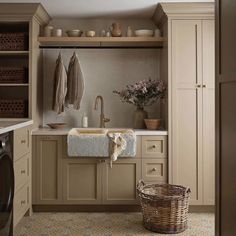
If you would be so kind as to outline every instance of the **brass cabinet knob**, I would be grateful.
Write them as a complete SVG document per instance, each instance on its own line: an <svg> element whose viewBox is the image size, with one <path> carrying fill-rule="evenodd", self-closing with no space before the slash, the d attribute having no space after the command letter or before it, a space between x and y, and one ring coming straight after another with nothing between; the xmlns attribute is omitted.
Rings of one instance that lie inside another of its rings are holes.
<svg viewBox="0 0 236 236"><path fill-rule="evenodd" d="M152 148L156 148L157 146L156 145L152 145Z"/></svg>
<svg viewBox="0 0 236 236"><path fill-rule="evenodd" d="M157 168L152 168L152 171L157 171Z"/></svg>
<svg viewBox="0 0 236 236"><path fill-rule="evenodd" d="M111 120L108 118L103 118L104 123L105 122L109 122Z"/></svg>
<svg viewBox="0 0 236 236"><path fill-rule="evenodd" d="M202 85L198 84L197 83L196 88L201 88L201 86Z"/></svg>
<svg viewBox="0 0 236 236"><path fill-rule="evenodd" d="M206 88L206 85L201 86L204 88Z"/></svg>

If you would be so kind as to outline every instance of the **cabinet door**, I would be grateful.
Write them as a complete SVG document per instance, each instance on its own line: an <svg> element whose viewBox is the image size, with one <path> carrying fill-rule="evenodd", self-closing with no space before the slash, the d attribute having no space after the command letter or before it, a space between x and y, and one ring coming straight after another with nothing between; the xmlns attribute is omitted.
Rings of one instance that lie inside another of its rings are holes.
<svg viewBox="0 0 236 236"><path fill-rule="evenodd" d="M161 158L163 159L143 159L142 162L142 179L145 181L150 182L152 181L162 183L167 183L167 159L165 158Z"/></svg>
<svg viewBox="0 0 236 236"><path fill-rule="evenodd" d="M89 158L83 160L79 158L65 158L63 161L63 204L101 204L101 179L102 181L101 172L102 165L98 159L87 159Z"/></svg>
<svg viewBox="0 0 236 236"><path fill-rule="evenodd" d="M137 183L141 178L141 159L134 158L120 159L113 163L110 169L110 161L106 161L103 166L103 204L118 204L123 205L127 204L130 205L134 204L134 205L138 204L137 198L136 187Z"/></svg>
<svg viewBox="0 0 236 236"><path fill-rule="evenodd" d="M214 20L202 20L203 34L203 95L203 140L202 138L203 146L203 197L205 205L213 205L215 196L215 65L215 58L214 51L215 53L214 38Z"/></svg>
<svg viewBox="0 0 236 236"><path fill-rule="evenodd" d="M30 132L31 126L28 126L23 128L17 129L14 132L14 146L13 151L14 161L16 161L31 151L31 139Z"/></svg>
<svg viewBox="0 0 236 236"><path fill-rule="evenodd" d="M35 168L36 174L35 179L33 183L36 184L36 204L58 204L62 203L62 175L61 177L62 169L62 136L37 136L36 141L36 147L34 155L34 158L36 162Z"/></svg>
<svg viewBox="0 0 236 236"><path fill-rule="evenodd" d="M191 191L191 204L203 204L202 193L202 147L201 143L202 131L202 88L198 87L202 82L202 25L201 20L172 20L172 33L171 37L172 49L171 74L172 78L171 85L172 94L171 101L171 126L172 130L171 147L171 153L169 153L171 164L171 169L172 175L170 179L172 183L190 187Z"/></svg>

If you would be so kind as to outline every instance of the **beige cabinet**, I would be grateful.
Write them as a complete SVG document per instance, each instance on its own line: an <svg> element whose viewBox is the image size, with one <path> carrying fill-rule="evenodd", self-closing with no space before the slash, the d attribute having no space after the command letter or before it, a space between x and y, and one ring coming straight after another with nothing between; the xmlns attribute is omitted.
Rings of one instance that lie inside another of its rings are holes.
<svg viewBox="0 0 236 236"><path fill-rule="evenodd" d="M31 138L30 134L31 130L31 126L27 126L13 131L13 163L15 178L15 193L13 207L13 226L16 226L21 219L27 212L31 215L31 157Z"/></svg>
<svg viewBox="0 0 236 236"><path fill-rule="evenodd" d="M203 32L203 84L205 87L202 94L203 98L202 110L203 118L202 149L203 175L203 200L205 205L214 205L215 199L215 68L215 63L214 26L214 20L205 20L202 22Z"/></svg>
<svg viewBox="0 0 236 236"><path fill-rule="evenodd" d="M142 178L144 181L151 182L167 183L167 159L165 158L161 158L163 159L143 159L142 162Z"/></svg>
<svg viewBox="0 0 236 236"><path fill-rule="evenodd" d="M167 136L156 136L152 135L154 136L142 136L141 141L142 139L142 157L145 158L165 158L167 155Z"/></svg>
<svg viewBox="0 0 236 236"><path fill-rule="evenodd" d="M101 193L102 167L101 163L99 159L94 159L88 158L83 160L76 158L67 158L63 160L63 204L102 204L101 197Z"/></svg>
<svg viewBox="0 0 236 236"><path fill-rule="evenodd" d="M28 183L19 190L15 193L14 200L13 221L13 225L14 227L18 224L21 219L26 213L29 209L31 203L30 196L30 184Z"/></svg>
<svg viewBox="0 0 236 236"><path fill-rule="evenodd" d="M36 205L124 205L137 205L138 203L136 188L138 181L142 178L147 181L167 182L167 176L166 136L155 136L151 137L147 136L137 138L137 153L136 157L126 158L120 158L112 164L112 168L110 168L110 158L68 157L67 152L67 147L66 136L42 135L33 137L33 187L33 204ZM149 152L149 145L156 145L154 149ZM143 150L146 155L142 156Z"/></svg>
<svg viewBox="0 0 236 236"><path fill-rule="evenodd" d="M214 3L159 3L153 18L154 22L163 32L167 39L164 45L161 56L161 61L163 65L161 68L161 76L168 84L168 94L166 116L168 115L168 155L169 183L184 185L190 187L191 191L191 197L190 204L195 205L214 205L214 171L215 167L214 156L214 127L215 123L214 119L215 113L214 97L215 89L214 90L215 71L214 66L215 62L214 55Z"/></svg>
<svg viewBox="0 0 236 236"><path fill-rule="evenodd" d="M120 204L124 205L126 204L130 205L138 203L136 188L137 183L141 178L141 159L135 158L121 158L113 163L110 169L110 161L108 160L104 162L103 167L103 204Z"/></svg>
<svg viewBox="0 0 236 236"><path fill-rule="evenodd" d="M62 136L34 136L34 142L33 171L34 195L33 204L62 204Z"/></svg>
<svg viewBox="0 0 236 236"><path fill-rule="evenodd" d="M172 20L172 32L171 36L172 46L172 117L172 151L172 183L191 187L191 204L198 205L209 205L214 204L214 109L214 20L196 20L186 19L184 20Z"/></svg>

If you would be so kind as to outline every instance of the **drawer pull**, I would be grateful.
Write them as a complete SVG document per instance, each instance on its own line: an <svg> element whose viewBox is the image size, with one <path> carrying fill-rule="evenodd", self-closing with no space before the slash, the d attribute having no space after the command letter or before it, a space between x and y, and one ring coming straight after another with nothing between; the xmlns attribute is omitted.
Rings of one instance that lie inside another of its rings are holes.
<svg viewBox="0 0 236 236"><path fill-rule="evenodd" d="M21 170L21 174L25 174L27 172L25 170Z"/></svg>
<svg viewBox="0 0 236 236"><path fill-rule="evenodd" d="M26 142L26 140L21 140L21 144L25 144Z"/></svg>
<svg viewBox="0 0 236 236"><path fill-rule="evenodd" d="M152 148L156 148L157 146L156 145L152 145Z"/></svg>
<svg viewBox="0 0 236 236"><path fill-rule="evenodd" d="M23 205L27 202L24 200L22 202L21 200L21 205Z"/></svg>
<svg viewBox="0 0 236 236"><path fill-rule="evenodd" d="M152 168L153 173L155 171L157 171L157 168Z"/></svg>

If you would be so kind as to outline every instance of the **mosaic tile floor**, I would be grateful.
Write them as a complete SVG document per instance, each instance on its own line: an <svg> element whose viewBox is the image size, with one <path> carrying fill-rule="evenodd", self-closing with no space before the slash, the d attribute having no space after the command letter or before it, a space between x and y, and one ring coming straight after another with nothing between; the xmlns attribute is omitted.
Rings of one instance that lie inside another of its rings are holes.
<svg viewBox="0 0 236 236"><path fill-rule="evenodd" d="M158 234L147 231L142 225L142 215L139 213L34 213L32 217L24 217L15 229L15 236L136 236L134 235L143 236L164 235L162 234ZM189 216L189 229L182 233L178 234L178 236L214 236L214 214L210 213L191 213Z"/></svg>

